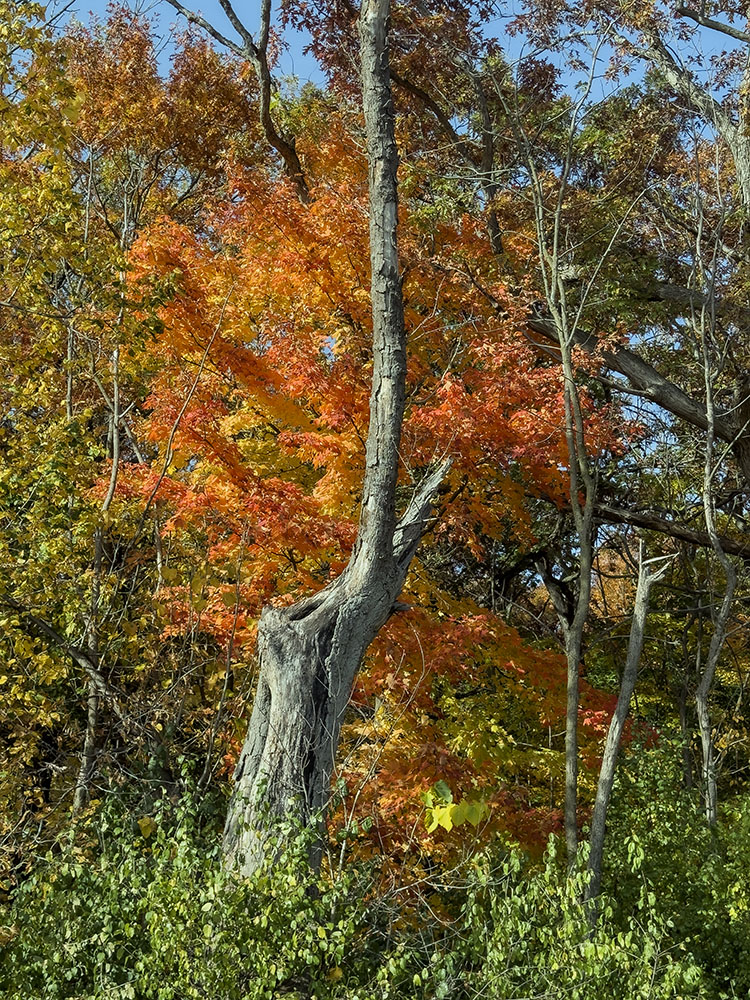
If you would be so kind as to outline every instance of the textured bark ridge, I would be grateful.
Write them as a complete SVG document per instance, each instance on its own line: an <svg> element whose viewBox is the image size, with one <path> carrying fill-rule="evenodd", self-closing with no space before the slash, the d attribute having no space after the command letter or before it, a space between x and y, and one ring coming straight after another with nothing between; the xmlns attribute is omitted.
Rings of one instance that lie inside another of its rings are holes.
<svg viewBox="0 0 750 1000"><path fill-rule="evenodd" d="M258 644L260 667L258 686L248 733L235 773L235 785L224 832L224 850L227 865L249 875L266 857L268 837L276 819L292 816L305 824L326 806L341 727L352 686L366 649L391 613L402 588L410 562L431 513L431 498L445 473L444 465L425 478L392 535L392 552L387 565L363 542L342 576L318 594L287 609L266 608L260 622Z"/></svg>
<svg viewBox="0 0 750 1000"><path fill-rule="evenodd" d="M405 395L406 341L397 248L397 153L390 85L387 40L388 0L364 0L360 17L362 86L368 146L373 335L373 378L359 534L349 563L343 574L319 593L285 609L266 608L259 623L258 646L260 667L257 693L246 741L239 761L224 834L225 864L248 875L266 859L275 819L292 817L307 825L326 805L341 726L356 675L369 644L392 612L402 588L412 558L432 511L431 500L446 471L446 464L428 474L415 491L409 506L397 523L395 502Z"/></svg>

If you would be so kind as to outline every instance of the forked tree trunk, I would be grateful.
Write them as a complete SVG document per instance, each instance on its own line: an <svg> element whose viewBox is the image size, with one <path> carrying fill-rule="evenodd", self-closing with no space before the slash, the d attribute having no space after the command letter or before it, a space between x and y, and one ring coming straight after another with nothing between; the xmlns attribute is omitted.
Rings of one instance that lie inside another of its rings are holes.
<svg viewBox="0 0 750 1000"><path fill-rule="evenodd" d="M712 516L706 515L710 531L725 574L725 589L722 602L717 613L713 613L713 630L705 665L696 690L696 710L701 741L702 759L702 785L705 813L709 826L714 827L718 818L718 782L717 763L709 701L714 678L727 637L727 629L736 590L737 574L732 562L722 551L716 537L715 526Z"/></svg>
<svg viewBox="0 0 750 1000"><path fill-rule="evenodd" d="M393 610L414 553L431 512L430 500L446 469L437 469L420 485L400 521L396 521L395 499L405 395L406 343L397 248L397 155L387 47L388 0L364 0L360 16L362 83L369 167L373 337L373 378L359 534L349 564L341 576L317 594L286 609L267 608L261 617L258 634L259 670L258 688L247 737L239 760L224 833L225 865L249 875L267 858L269 836L276 818L294 818L306 825L326 805L342 721L356 675L367 648Z"/></svg>

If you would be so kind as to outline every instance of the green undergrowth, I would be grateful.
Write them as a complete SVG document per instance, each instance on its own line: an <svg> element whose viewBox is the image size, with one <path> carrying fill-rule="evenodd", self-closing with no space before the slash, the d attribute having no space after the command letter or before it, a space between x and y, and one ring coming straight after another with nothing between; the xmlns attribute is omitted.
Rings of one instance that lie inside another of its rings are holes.
<svg viewBox="0 0 750 1000"><path fill-rule="evenodd" d="M597 930L591 933L581 898L585 880L582 871L568 873L553 841L541 865L499 846L468 859L460 868L407 888L385 880L379 859L326 867L314 880L305 864L311 844L306 833L281 828L274 865L246 880L222 872L215 828L203 826L197 809L165 800L145 818L113 806L65 837L21 878L1 913L0 996L9 1000L240 1000L329 998L333 1000L547 998L558 1000L662 1000L742 996L750 962L741 947L747 894L740 894L738 873L750 848L726 850L721 878L715 846L700 833L699 815L679 813L680 835L689 842L687 862L696 885L679 884L680 852L649 839L648 811L622 794L611 827L621 842L616 864L608 866L609 894L601 901ZM729 919L734 937L713 957L708 942ZM684 906L697 907L687 927ZM624 833L625 809L631 809L629 830ZM704 858L703 869L695 863L694 850Z"/></svg>

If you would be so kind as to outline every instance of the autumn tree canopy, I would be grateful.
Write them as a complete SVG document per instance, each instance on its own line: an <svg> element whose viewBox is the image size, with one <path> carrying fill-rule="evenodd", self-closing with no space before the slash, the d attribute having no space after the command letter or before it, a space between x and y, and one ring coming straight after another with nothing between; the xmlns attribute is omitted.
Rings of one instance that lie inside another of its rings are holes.
<svg viewBox="0 0 750 1000"><path fill-rule="evenodd" d="M517 845L536 865L551 838L564 834L567 864L588 866L572 899L587 897L581 927L606 926L607 908L592 904L636 857L622 822L629 794L662 818L642 823L671 844L667 803L694 810L697 844L744 829L748 770L746 579L750 477L750 349L746 332L750 163L747 114L750 33L741 6L539 2L509 8L486 2L263 4L247 15L222 2L228 26L172 0L162 16L174 20L168 66L147 18L117 4L90 23L47 24L42 7L0 0L0 351L5 379L0 390L0 754L0 886L10 902L34 871L34 859L71 833L83 846L119 801L144 849L155 845L164 803L195 803L230 869L249 874L279 860L278 835L289 823L315 831L303 853L327 879L335 856L379 863L383 886L417 886L493 845ZM302 29L321 68L320 84L282 79L277 65L286 27ZM646 785L660 753L677 775L666 792ZM449 925L457 905L446 898L434 911Z"/></svg>

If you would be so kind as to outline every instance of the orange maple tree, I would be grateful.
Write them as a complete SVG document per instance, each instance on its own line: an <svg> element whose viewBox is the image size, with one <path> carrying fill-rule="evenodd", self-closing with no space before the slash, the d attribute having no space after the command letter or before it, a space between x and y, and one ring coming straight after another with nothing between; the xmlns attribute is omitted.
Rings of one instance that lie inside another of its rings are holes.
<svg viewBox="0 0 750 1000"><path fill-rule="evenodd" d="M301 204L285 181L234 159L226 199L213 204L200 231L170 219L157 220L138 240L131 255L131 282L135 288L170 286L170 295L158 314L163 328L151 349L161 366L150 388L143 434L159 449L157 462L128 470L121 496L166 504L165 536L195 531L205 538L206 562L198 603L202 625L220 642L252 642L254 622L267 602L286 602L319 588L342 570L353 544L367 428L370 358L365 161L355 142L356 113L332 110L317 96L305 102L306 127L297 146L307 168L311 203ZM431 545L481 559L488 538L502 537L518 547L532 545L535 531L525 497L543 495L562 504L566 486L560 371L544 362L525 334L525 301L506 289L489 252L481 220L462 213L436 223L423 217L417 176L402 207L401 248L409 345L408 404L402 447L402 490L434 457L450 454L454 460ZM523 758L516 737L538 744L564 713L564 668L558 654L536 652L495 614L450 594L431 570L428 547L410 574L403 605L377 640L356 689L342 770L360 809L375 813L380 839L402 838L422 809L421 795L438 780L448 780L456 794L500 802L493 823L522 839L541 839L559 817L548 792L559 762L552 751ZM170 633L185 627L196 608L195 587L175 585L165 591ZM609 412L590 408L589 437L602 450L619 445ZM611 700L586 691L584 710L600 721L590 732L593 747ZM511 702L518 716L515 736L505 720ZM237 745L237 732L229 721L224 734ZM484 288L471 281L474 270L484 274Z"/></svg>

